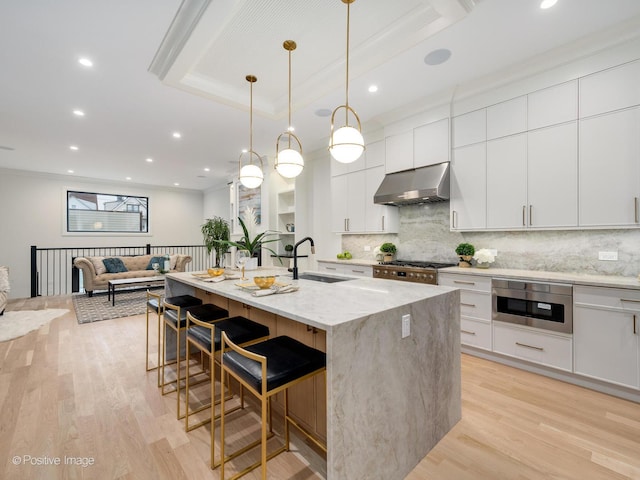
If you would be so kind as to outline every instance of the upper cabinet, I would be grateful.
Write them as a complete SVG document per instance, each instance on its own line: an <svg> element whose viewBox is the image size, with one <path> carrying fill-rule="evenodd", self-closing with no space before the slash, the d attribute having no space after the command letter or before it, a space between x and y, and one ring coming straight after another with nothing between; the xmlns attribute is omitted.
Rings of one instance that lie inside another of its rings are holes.
<svg viewBox="0 0 640 480"><path fill-rule="evenodd" d="M486 131L486 109L482 109L454 117L452 126L453 130L452 136L454 149L455 148L481 142L485 142L487 138Z"/></svg>
<svg viewBox="0 0 640 480"><path fill-rule="evenodd" d="M580 226L640 226L640 106L580 120L580 153L579 174L580 202L579 214Z"/></svg>
<svg viewBox="0 0 640 480"><path fill-rule="evenodd" d="M367 144L363 169L344 174L331 176L331 185L332 231L338 233L397 233L399 224L397 207L374 204L373 198L385 175L385 140Z"/></svg>
<svg viewBox="0 0 640 480"><path fill-rule="evenodd" d="M409 131L385 137L385 173L391 173L431 165L448 161L450 149L449 140L449 119L445 118L415 128Z"/></svg>
<svg viewBox="0 0 640 480"><path fill-rule="evenodd" d="M580 79L580 117L582 118L634 106L640 105L640 59L622 65L589 75Z"/></svg>
<svg viewBox="0 0 640 480"><path fill-rule="evenodd" d="M449 119L446 118L441 120L418 127L413 130L413 167L416 168L441 163L449 160L449 154L450 150L449 141Z"/></svg>
<svg viewBox="0 0 640 480"><path fill-rule="evenodd" d="M486 229L486 201L487 193L486 170L486 143L482 142L454 149L450 173L450 181L451 193L450 208L451 230L479 230Z"/></svg>
<svg viewBox="0 0 640 480"><path fill-rule="evenodd" d="M576 120L578 117L578 81L574 80L530 93L527 97L527 109L528 129L531 130Z"/></svg>
<svg viewBox="0 0 640 480"><path fill-rule="evenodd" d="M494 139L523 132L527 130L527 96L521 96L486 108L487 136L487 140Z"/></svg>

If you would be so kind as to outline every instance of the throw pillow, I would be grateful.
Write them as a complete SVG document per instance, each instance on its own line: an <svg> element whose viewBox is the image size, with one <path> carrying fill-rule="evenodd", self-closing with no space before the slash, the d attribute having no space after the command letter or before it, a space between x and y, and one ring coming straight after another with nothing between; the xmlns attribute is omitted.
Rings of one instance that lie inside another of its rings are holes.
<svg viewBox="0 0 640 480"><path fill-rule="evenodd" d="M171 270L175 270L177 262L178 256L177 254L172 254L174 255L170 255L170 268Z"/></svg>
<svg viewBox="0 0 640 480"><path fill-rule="evenodd" d="M127 272L128 270L123 263L122 259L118 258L105 258L103 261L105 267L108 273L116 273Z"/></svg>
<svg viewBox="0 0 640 480"><path fill-rule="evenodd" d="M10 288L9 279L9 271L8 267L4 266L0 266L0 292L9 292Z"/></svg>
<svg viewBox="0 0 640 480"><path fill-rule="evenodd" d="M106 268L103 262L103 261L105 257L87 257L89 261L90 260L94 267L97 276L98 275L103 274L107 272Z"/></svg>
<svg viewBox="0 0 640 480"><path fill-rule="evenodd" d="M150 259L150 260L146 268L146 270L153 270L153 263L158 263L160 269L162 269L163 263L164 260L162 256L155 256Z"/></svg>

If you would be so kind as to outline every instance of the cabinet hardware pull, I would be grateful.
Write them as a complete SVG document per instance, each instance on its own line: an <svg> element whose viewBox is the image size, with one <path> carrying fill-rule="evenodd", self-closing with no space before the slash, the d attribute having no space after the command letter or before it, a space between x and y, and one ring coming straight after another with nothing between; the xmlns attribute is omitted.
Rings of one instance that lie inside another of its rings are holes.
<svg viewBox="0 0 640 480"><path fill-rule="evenodd" d="M531 227L532 223L532 205L529 205L529 224Z"/></svg>
<svg viewBox="0 0 640 480"><path fill-rule="evenodd" d="M454 209L452 212L452 228L457 228L457 213Z"/></svg>
<svg viewBox="0 0 640 480"><path fill-rule="evenodd" d="M352 269L352 272L357 273L366 273L362 270L358 270Z"/></svg>
<svg viewBox="0 0 640 480"><path fill-rule="evenodd" d="M635 223L639 223L639 217L638 212L639 214L638 201L638 197L634 197L634 214Z"/></svg>
<svg viewBox="0 0 640 480"><path fill-rule="evenodd" d="M634 335L637 334L637 327L636 316L634 313L633 318L633 331Z"/></svg>
<svg viewBox="0 0 640 480"><path fill-rule="evenodd" d="M477 306L474 304L462 303L461 301L460 305L463 306L471 307L475 308Z"/></svg>
<svg viewBox="0 0 640 480"><path fill-rule="evenodd" d="M454 280L454 283L457 284L474 285L475 285L475 282L464 281Z"/></svg>
<svg viewBox="0 0 640 480"><path fill-rule="evenodd" d="M350 231L350 218L345 219L347 220L347 231Z"/></svg>
<svg viewBox="0 0 640 480"><path fill-rule="evenodd" d="M385 229L385 217L383 214L382 219L382 231L386 230Z"/></svg>
<svg viewBox="0 0 640 480"><path fill-rule="evenodd" d="M470 335L474 335L475 337L476 333L471 331L470 331L462 329L461 328L461 333L469 334Z"/></svg>
<svg viewBox="0 0 640 480"><path fill-rule="evenodd" d="M545 348L524 344L519 342L515 342L515 344L519 346L536 350L541 351L545 350L543 349Z"/></svg>
<svg viewBox="0 0 640 480"><path fill-rule="evenodd" d="M526 226L525 215L526 217L526 206L523 205L522 210L522 226Z"/></svg>
<svg viewBox="0 0 640 480"><path fill-rule="evenodd" d="M640 303L640 300L631 299L621 298L620 300L623 302L629 302L636 303Z"/></svg>
<svg viewBox="0 0 640 480"><path fill-rule="evenodd" d="M336 270L336 267L327 267L329 266L325 267L327 270Z"/></svg>

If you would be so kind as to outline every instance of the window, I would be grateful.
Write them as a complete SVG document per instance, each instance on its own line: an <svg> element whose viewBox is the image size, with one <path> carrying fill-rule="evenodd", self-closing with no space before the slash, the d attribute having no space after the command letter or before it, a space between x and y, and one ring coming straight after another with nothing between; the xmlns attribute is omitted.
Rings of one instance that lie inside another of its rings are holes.
<svg viewBox="0 0 640 480"><path fill-rule="evenodd" d="M72 191L67 191L67 232L94 232L117 233L148 233L148 197L141 197L122 195Z"/></svg>

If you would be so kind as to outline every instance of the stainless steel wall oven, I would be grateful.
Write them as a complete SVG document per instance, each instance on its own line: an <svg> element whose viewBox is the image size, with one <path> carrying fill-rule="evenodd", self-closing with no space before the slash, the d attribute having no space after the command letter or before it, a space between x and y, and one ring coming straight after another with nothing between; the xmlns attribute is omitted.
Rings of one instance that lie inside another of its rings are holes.
<svg viewBox="0 0 640 480"><path fill-rule="evenodd" d="M573 308L572 285L555 283L539 282L493 278L492 283L492 316L493 320L523 325L565 333L573 333L572 308Z"/></svg>

